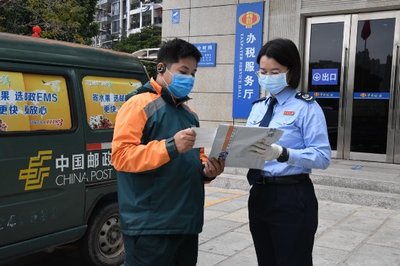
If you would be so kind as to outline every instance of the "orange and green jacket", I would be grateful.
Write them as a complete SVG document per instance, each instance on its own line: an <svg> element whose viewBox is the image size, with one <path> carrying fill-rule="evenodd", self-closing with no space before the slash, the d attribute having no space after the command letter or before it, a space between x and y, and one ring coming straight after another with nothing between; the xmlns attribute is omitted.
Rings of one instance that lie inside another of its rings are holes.
<svg viewBox="0 0 400 266"><path fill-rule="evenodd" d="M201 232L203 223L204 190L203 179L203 162L207 159L202 149L193 149L188 152L181 154L177 152L173 139L174 135L180 130L199 125L198 117L184 102L189 99L188 97L177 103L168 92L152 79L137 91L121 108L118 112L115 125L112 146L112 163L117 172L118 197L120 212L122 233L129 235L154 234L196 234Z"/></svg>

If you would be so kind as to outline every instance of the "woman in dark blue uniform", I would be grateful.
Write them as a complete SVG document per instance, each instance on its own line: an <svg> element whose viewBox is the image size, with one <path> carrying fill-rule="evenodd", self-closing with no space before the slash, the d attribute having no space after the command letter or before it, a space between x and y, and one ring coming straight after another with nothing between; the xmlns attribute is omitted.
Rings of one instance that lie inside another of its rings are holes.
<svg viewBox="0 0 400 266"><path fill-rule="evenodd" d="M318 205L313 186L309 176L312 168L325 169L329 166L331 158L331 150L328 138L326 122L322 109L312 97L296 90L299 84L301 71L300 55L294 43L286 39L277 39L267 42L261 49L257 58L260 69L257 74L260 86L267 91L267 96L255 102L247 121L247 126L259 126L283 129L283 135L276 144L268 145L262 142L258 143L251 149L266 161L263 170L250 169L247 177L252 186L248 203L250 226L259 265L277 266L307 266L312 265L312 250L318 222Z"/></svg>

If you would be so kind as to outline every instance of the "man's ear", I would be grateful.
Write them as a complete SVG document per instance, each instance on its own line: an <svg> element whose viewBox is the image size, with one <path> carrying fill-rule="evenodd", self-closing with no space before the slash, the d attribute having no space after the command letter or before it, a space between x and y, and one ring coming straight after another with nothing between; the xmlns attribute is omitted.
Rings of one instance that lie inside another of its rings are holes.
<svg viewBox="0 0 400 266"><path fill-rule="evenodd" d="M165 73L166 69L166 65L165 67L164 63L158 63L157 66L157 72L163 74L161 73Z"/></svg>

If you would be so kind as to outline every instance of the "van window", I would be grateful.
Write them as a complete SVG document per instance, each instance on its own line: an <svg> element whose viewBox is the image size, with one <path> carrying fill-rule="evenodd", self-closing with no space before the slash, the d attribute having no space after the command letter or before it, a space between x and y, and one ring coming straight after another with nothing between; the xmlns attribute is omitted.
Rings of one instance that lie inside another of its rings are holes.
<svg viewBox="0 0 400 266"><path fill-rule="evenodd" d="M63 76L59 76L0 71L0 131L6 132L19 131L52 130L65 130L71 128L71 122L70 107L66 82Z"/></svg>
<svg viewBox="0 0 400 266"><path fill-rule="evenodd" d="M119 109L126 100L126 95L131 92L142 86L142 83L138 80L132 79L92 76L85 76L82 82L88 123L93 130L113 128L114 126L116 114Z"/></svg>

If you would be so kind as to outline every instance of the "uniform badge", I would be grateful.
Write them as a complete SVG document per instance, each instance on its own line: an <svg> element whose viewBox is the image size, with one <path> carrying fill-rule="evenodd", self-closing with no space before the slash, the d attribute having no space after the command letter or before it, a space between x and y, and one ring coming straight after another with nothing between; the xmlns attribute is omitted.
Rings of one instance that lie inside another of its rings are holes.
<svg viewBox="0 0 400 266"><path fill-rule="evenodd" d="M284 115L287 116L292 116L296 113L293 111L284 111Z"/></svg>

